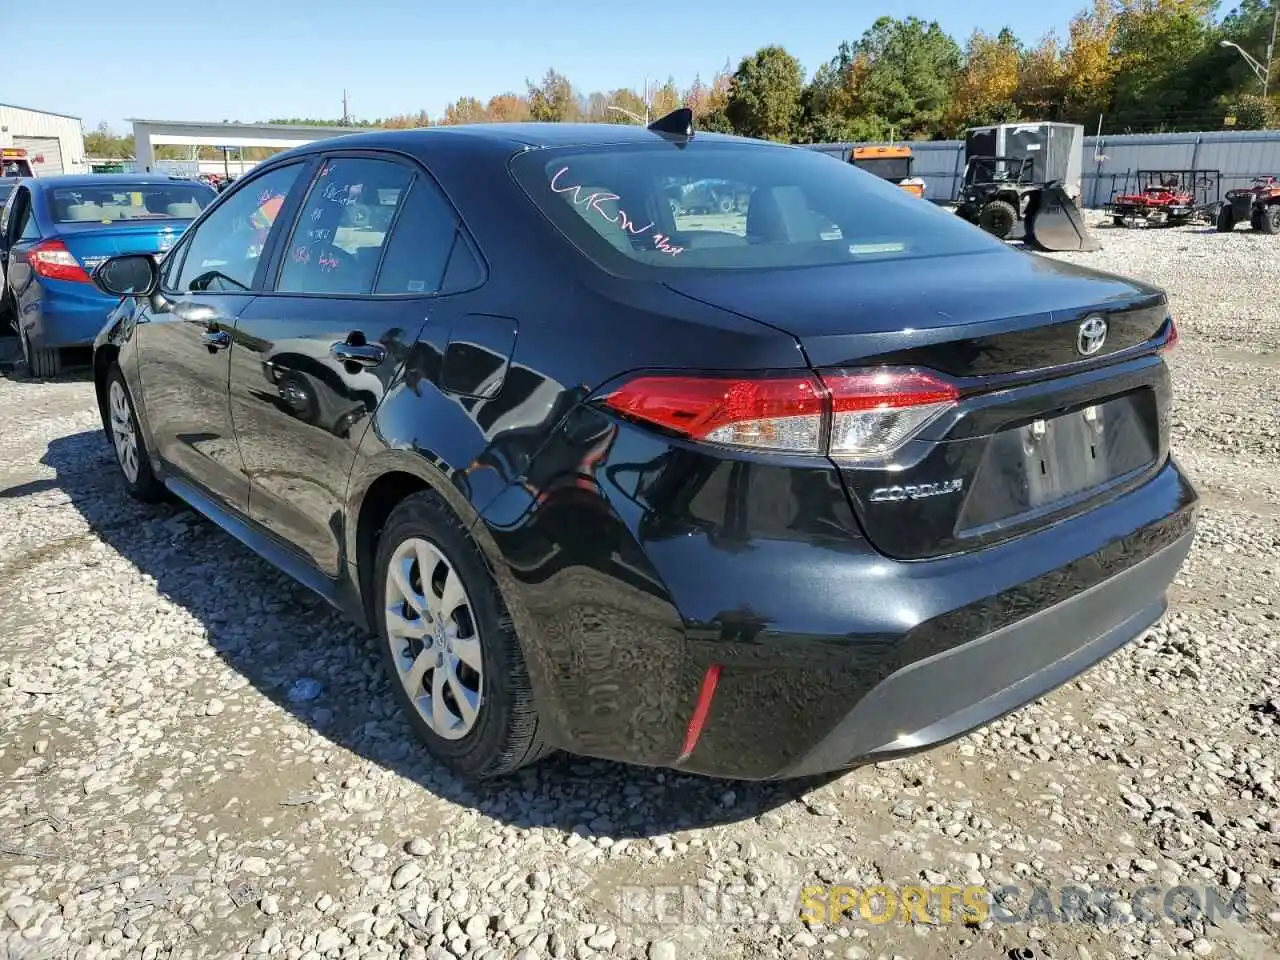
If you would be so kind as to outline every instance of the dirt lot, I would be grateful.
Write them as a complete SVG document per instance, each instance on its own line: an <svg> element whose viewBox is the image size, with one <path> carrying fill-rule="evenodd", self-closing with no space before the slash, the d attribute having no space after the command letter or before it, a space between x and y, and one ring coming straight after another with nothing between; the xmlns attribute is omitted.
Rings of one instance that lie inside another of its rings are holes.
<svg viewBox="0 0 1280 960"><path fill-rule="evenodd" d="M395 711L370 644L343 620L199 517L179 507L143 508L124 497L84 380L0 382L0 957L407 957L815 957L998 958L1020 947L1047 958L1194 956L1265 958L1280 952L1280 242L1259 235L1096 228L1104 251L1070 258L1168 286L1184 340L1175 358L1175 450L1205 497L1199 537L1164 621L1146 637L1067 688L980 733L923 756L853 772L825 784L741 785L560 757L493 789L472 793L422 757ZM936 908L886 923L879 898L838 924L801 922L802 887L1016 886L1003 915L942 917ZM1226 902L1242 896L1209 923L1187 904L1212 892Z"/></svg>

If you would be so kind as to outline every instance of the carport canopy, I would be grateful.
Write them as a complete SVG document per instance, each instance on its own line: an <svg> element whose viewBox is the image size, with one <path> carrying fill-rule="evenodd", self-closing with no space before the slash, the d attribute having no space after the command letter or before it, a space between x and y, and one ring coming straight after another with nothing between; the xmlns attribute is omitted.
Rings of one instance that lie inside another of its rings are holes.
<svg viewBox="0 0 1280 960"><path fill-rule="evenodd" d="M354 133L369 132L369 128L356 128L337 126L293 125L277 124L149 120L129 119L134 131L136 163L149 173L155 164L154 146L159 145L188 145L221 147L246 147L289 148L318 140Z"/></svg>

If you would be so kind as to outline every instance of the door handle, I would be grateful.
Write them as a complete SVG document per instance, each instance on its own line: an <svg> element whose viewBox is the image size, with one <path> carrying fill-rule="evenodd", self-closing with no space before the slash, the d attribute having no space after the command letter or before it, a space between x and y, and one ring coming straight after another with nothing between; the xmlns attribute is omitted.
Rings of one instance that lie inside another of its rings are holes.
<svg viewBox="0 0 1280 960"><path fill-rule="evenodd" d="M337 342L331 345L331 354L337 360L345 364L352 364L362 367L374 367L381 363L386 357L386 349L380 344L354 344L347 342Z"/></svg>
<svg viewBox="0 0 1280 960"><path fill-rule="evenodd" d="M218 350L225 349L231 345L232 341L231 335L225 331L217 330L210 330L201 335L201 342L212 352Z"/></svg>

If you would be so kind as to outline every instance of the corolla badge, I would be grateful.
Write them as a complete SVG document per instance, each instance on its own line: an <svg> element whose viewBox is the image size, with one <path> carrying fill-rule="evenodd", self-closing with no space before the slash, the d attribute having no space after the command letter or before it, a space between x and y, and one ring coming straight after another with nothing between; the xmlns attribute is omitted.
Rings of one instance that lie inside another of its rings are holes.
<svg viewBox="0 0 1280 960"><path fill-rule="evenodd" d="M910 485L900 485L877 488L870 495L869 500L874 503L887 502L896 502L925 499L960 492L964 481L958 478L941 482Z"/></svg>
<svg viewBox="0 0 1280 960"><path fill-rule="evenodd" d="M1108 323L1102 316L1094 315L1084 319L1079 328L1077 338L1077 350L1083 356L1091 356L1099 352L1105 343L1108 332Z"/></svg>

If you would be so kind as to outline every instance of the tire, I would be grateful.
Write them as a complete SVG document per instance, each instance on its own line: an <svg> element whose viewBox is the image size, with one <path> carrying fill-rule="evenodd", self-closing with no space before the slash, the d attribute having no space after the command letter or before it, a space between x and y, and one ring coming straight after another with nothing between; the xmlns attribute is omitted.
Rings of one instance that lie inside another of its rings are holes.
<svg viewBox="0 0 1280 960"><path fill-rule="evenodd" d="M1263 228L1262 222L1263 216L1261 210L1256 209L1251 212L1251 221L1250 219L1251 228L1255 231L1261 231Z"/></svg>
<svg viewBox="0 0 1280 960"><path fill-rule="evenodd" d="M119 365L113 362L106 379L104 400L107 410L108 427L107 431L125 487L130 496L142 502L153 503L165 498L165 489L155 475L138 424L134 403Z"/></svg>
<svg viewBox="0 0 1280 960"><path fill-rule="evenodd" d="M1230 232L1234 230L1235 226L1235 221L1234 208L1229 204L1224 204L1220 209L1217 217L1216 228L1217 232Z"/></svg>
<svg viewBox="0 0 1280 960"><path fill-rule="evenodd" d="M371 596L382 659L395 695L414 731L434 757L464 779L473 782L502 776L538 760L550 752L540 736L538 717L519 639L484 558L461 521L434 492L424 491L407 496L392 512L379 538ZM434 661L425 648L437 649Z"/></svg>
<svg viewBox="0 0 1280 960"><path fill-rule="evenodd" d="M1280 234L1280 204L1271 204L1265 208L1262 214L1260 223L1262 232L1271 235Z"/></svg>
<svg viewBox="0 0 1280 960"><path fill-rule="evenodd" d="M983 206L978 217L978 225L987 232L998 238L1003 239L1009 235L1017 221L1018 217L1017 209L1011 204L1002 200L992 200Z"/></svg>
<svg viewBox="0 0 1280 960"><path fill-rule="evenodd" d="M20 332L19 335L25 362L30 376L39 379L47 379L55 377L61 372L61 351L55 348L33 349L25 333Z"/></svg>
<svg viewBox="0 0 1280 960"><path fill-rule="evenodd" d="M17 313L11 296L6 285L0 279L0 333L6 328L18 333Z"/></svg>
<svg viewBox="0 0 1280 960"><path fill-rule="evenodd" d="M1126 227L1126 221L1123 216L1113 216L1113 222L1114 226L1119 227Z"/></svg>
<svg viewBox="0 0 1280 960"><path fill-rule="evenodd" d="M320 412L318 399L305 377L293 371L288 371L281 376L277 384L277 389L282 402L289 408L289 412L303 422L313 425L318 421Z"/></svg>

